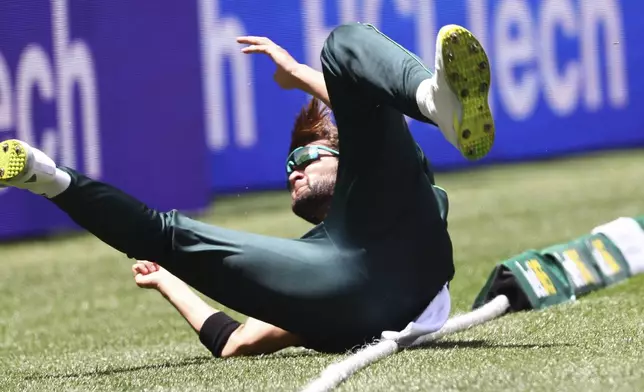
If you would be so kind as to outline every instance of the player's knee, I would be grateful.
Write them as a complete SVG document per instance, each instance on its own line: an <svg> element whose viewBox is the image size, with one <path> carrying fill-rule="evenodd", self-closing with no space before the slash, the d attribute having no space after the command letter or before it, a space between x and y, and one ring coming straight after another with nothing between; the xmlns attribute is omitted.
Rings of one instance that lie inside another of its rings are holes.
<svg viewBox="0 0 644 392"><path fill-rule="evenodd" d="M167 260L172 259L172 254L174 247L174 235L176 223L176 215L179 214L177 210L169 210L171 211L163 212L159 211L155 212L156 218L159 222L158 225L161 229L151 239L152 244L148 249L154 253L154 258L147 258L157 262L162 263Z"/></svg>
<svg viewBox="0 0 644 392"><path fill-rule="evenodd" d="M162 228L162 232L158 240L158 245L157 250L159 253L160 260L172 260L174 254L181 243L185 242L183 238L192 232L185 229L184 217L176 208L168 211L158 213Z"/></svg>
<svg viewBox="0 0 644 392"><path fill-rule="evenodd" d="M129 239L127 243L123 244L120 248L129 258L140 260L149 260L157 262L161 264L166 260L170 259L173 247L174 227L173 211L165 212L161 212L153 209L149 209L144 212L148 215L146 225L142 225L138 235Z"/></svg>
<svg viewBox="0 0 644 392"><path fill-rule="evenodd" d="M351 58L350 53L350 48L357 43L369 28L367 25L356 22L342 24L334 28L325 40L321 54L321 58L323 65L333 67L335 64L340 66Z"/></svg>

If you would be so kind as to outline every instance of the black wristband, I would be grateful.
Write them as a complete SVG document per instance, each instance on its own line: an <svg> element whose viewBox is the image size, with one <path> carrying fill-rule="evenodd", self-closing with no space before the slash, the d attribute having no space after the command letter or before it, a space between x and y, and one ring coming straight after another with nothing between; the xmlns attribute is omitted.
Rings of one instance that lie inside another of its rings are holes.
<svg viewBox="0 0 644 392"><path fill-rule="evenodd" d="M202 326L199 334L199 338L202 344L216 357L220 357L223 350L231 335L241 324L222 312L217 312L212 315L206 320Z"/></svg>

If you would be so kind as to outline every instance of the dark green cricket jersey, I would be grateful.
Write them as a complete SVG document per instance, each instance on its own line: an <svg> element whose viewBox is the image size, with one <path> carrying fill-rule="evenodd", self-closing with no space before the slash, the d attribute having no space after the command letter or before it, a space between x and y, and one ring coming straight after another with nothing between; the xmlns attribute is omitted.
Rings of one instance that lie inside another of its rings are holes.
<svg viewBox="0 0 644 392"><path fill-rule="evenodd" d="M228 307L302 336L310 347L324 351L341 351L367 342L385 330L400 330L421 313L438 292L453 276L452 246L443 217L447 207L437 201L432 176L407 127L403 114L429 123L420 113L415 101L415 93L419 83L432 75L414 56L369 25L350 24L336 28L326 41L321 57L324 74L340 136L340 158L336 188L330 211L326 220L299 239L286 239L230 230L196 221L176 211L158 212L112 186L89 178L69 168L64 168L72 177L71 188L51 200L77 223L111 246L133 258L157 262L198 291Z"/></svg>

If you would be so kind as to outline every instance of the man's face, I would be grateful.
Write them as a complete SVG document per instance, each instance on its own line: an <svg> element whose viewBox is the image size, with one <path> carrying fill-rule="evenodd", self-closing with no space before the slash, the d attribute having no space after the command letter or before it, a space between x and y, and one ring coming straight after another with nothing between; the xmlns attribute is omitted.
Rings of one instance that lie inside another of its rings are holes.
<svg viewBox="0 0 644 392"><path fill-rule="evenodd" d="M337 175L338 159L333 153L323 150L318 150L319 157L294 167L288 178L292 201L292 209L295 214L305 220L313 224L318 224L324 219L328 210L332 198ZM328 147L328 144L323 141L319 141L308 144L307 146L323 146Z"/></svg>

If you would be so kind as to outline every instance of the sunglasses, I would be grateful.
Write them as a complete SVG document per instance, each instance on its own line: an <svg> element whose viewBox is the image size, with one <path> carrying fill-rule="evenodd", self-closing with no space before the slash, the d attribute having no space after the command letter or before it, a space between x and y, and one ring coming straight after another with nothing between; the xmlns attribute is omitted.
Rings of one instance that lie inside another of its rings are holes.
<svg viewBox="0 0 644 392"><path fill-rule="evenodd" d="M286 164L286 171L289 175L299 167L319 159L325 155L320 155L320 151L325 151L330 153L334 156L339 156L339 152L324 146L317 145L311 146L298 147L289 154Z"/></svg>

